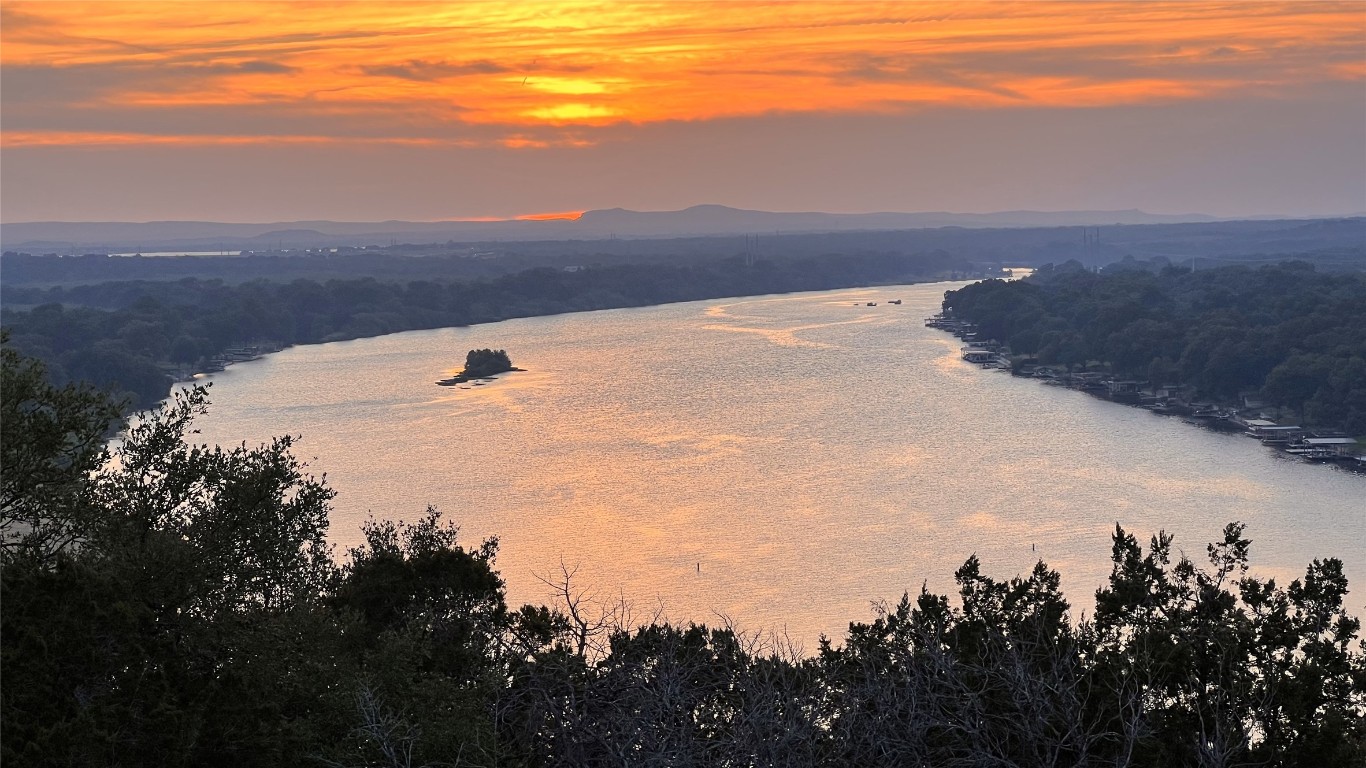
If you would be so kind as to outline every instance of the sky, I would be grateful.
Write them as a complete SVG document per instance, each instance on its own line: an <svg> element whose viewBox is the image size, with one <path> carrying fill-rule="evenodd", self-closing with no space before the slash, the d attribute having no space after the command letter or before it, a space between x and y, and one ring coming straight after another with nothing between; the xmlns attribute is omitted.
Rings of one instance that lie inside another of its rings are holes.
<svg viewBox="0 0 1366 768"><path fill-rule="evenodd" d="M869 3L855 2L264 2L0 2L0 217L4 222L197 220L263 222L320 219L360 221L510 218L616 207L659 211L712 203L760 210L852 212L1142 209L1154 213L1321 216L1366 213L1366 2L1064 2Z"/></svg>

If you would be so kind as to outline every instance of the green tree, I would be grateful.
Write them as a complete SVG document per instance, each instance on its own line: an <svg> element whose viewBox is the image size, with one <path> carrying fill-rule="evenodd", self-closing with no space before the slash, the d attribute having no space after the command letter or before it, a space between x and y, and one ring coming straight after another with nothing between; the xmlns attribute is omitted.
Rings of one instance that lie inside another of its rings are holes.
<svg viewBox="0 0 1366 768"><path fill-rule="evenodd" d="M1209 568L1202 568L1184 557L1172 565L1170 535L1158 534L1145 555L1134 538L1117 527L1112 556L1114 566L1109 585L1098 591L1094 626L1097 670L1107 679L1132 681L1141 692L1146 735L1136 752L1138 765L1354 765L1366 758L1366 657L1354 648L1360 623L1343 609L1346 586L1339 560L1316 561L1287 589L1247 576L1250 543L1240 523L1227 525L1223 540L1208 546Z"/></svg>
<svg viewBox="0 0 1366 768"><path fill-rule="evenodd" d="M106 454L102 439L115 408L101 396L79 387L52 388L41 380L41 367L5 350L3 391L6 548L0 554L0 656L5 684L0 691L4 761L19 764L106 765L129 761L167 765L270 764L296 761L345 732L329 724L343 719L327 712L343 668L327 650L336 635L315 611L334 573L325 536L331 489L305 474L283 438L263 447L226 450L186 444L192 418L206 408L206 391L191 389L160 410L139 415L115 449Z"/></svg>
<svg viewBox="0 0 1366 768"><path fill-rule="evenodd" d="M488 376L509 371L513 368L510 358L504 350L494 350L485 348L470 350L467 354L463 374L471 378Z"/></svg>
<svg viewBox="0 0 1366 768"><path fill-rule="evenodd" d="M458 527L442 520L440 512L433 508L413 524L371 520L363 528L365 542L352 550L332 600L352 638L349 651L360 661L353 760L373 760L393 744L378 738L374 723L389 722L389 733L405 733L406 747L418 762L462 754L472 761L496 754L492 714L497 693L506 683L506 640L516 621L506 608L502 580L493 567L498 540L489 539L470 551L458 544Z"/></svg>
<svg viewBox="0 0 1366 768"><path fill-rule="evenodd" d="M0 543L8 558L46 562L87 535L95 520L87 495L89 476L106 462L105 438L110 428L119 422L119 403L88 385L53 387L46 379L44 366L36 360L22 357L8 345L7 333L0 337L0 459L4 474L0 479Z"/></svg>

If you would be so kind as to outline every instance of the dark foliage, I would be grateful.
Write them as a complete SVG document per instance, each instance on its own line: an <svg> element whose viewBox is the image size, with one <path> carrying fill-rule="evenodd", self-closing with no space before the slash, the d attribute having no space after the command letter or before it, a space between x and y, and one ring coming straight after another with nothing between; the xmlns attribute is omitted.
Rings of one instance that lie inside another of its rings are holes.
<svg viewBox="0 0 1366 768"><path fill-rule="evenodd" d="M1011 282L989 280L947 293L943 307L958 317L976 322L982 334L1008 343L1015 353L1035 355L1041 364L1071 367L1105 363L1118 375L1159 384L1187 384L1202 397L1234 402L1241 393L1257 393L1271 403L1293 409L1306 423L1344 428L1355 434L1366 434L1366 273L1322 274L1299 262L1258 268L1232 267L1195 272L1171 267L1158 273L1135 269L1113 270L1097 275L1072 264L1044 268L1028 280Z"/></svg>
<svg viewBox="0 0 1366 768"><path fill-rule="evenodd" d="M513 365L506 351L502 350L485 349L470 350L467 354L463 371L463 375L470 378L484 377L506 372L513 370Z"/></svg>

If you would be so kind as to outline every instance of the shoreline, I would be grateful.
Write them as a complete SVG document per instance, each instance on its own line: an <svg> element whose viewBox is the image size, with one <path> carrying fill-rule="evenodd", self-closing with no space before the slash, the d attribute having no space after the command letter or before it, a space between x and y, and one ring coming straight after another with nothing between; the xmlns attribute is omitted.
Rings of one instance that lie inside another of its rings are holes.
<svg viewBox="0 0 1366 768"><path fill-rule="evenodd" d="M1012 376L1035 379L1046 385L1066 387L1106 401L1146 410L1160 416L1178 417L1186 424L1224 433L1241 433L1283 453L1308 463L1330 463L1354 474L1366 474L1366 447L1340 430L1278 423L1261 412L1260 407L1224 402L1199 402L1185 397L1189 390L1184 386L1143 387L1144 382L1116 378L1112 373L1093 371L1058 371L1045 366L1018 365L1012 360L1009 348L993 340L978 341L974 323L946 318L941 313L925 319L925 326L949 333L965 341L959 358L982 369L1010 372Z"/></svg>
<svg viewBox="0 0 1366 768"><path fill-rule="evenodd" d="M235 363L260 359L268 355L298 346L311 346L376 338L402 333L459 328L470 328L518 319L546 317L628 309L641 309L693 302L726 299L757 298L767 296L787 296L805 293L817 293L940 283L958 283L980 281L991 277L975 276L871 283L794 291L782 291L752 294L730 294L643 304L624 304L617 306L515 315L466 324L438 325L408 328L370 335L331 337L314 341L284 343L260 340L250 343L244 343L228 349L257 348L261 351L248 357L223 360L220 368L217 359L225 355L227 351L214 356L206 368L192 371L186 376L172 374L172 386L168 393L178 384L194 383L201 377L221 372Z"/></svg>

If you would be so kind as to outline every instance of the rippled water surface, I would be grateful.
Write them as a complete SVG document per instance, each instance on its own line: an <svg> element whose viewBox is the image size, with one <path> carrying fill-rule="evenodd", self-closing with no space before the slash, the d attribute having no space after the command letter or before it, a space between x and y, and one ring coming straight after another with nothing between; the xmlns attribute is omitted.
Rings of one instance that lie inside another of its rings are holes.
<svg viewBox="0 0 1366 768"><path fill-rule="evenodd" d="M544 602L550 593L535 577L577 565L577 582L604 596L622 594L642 610L661 604L671 618L715 622L720 613L751 629L784 629L810 651L819 632L839 637L850 620L868 620L870 600L894 600L907 590L952 588L952 573L973 552L997 578L1026 572L1039 557L1060 570L1074 607L1089 609L1093 592L1109 573L1109 537L1117 521L1145 540L1161 528L1177 535L1176 545L1196 558L1232 519L1248 522L1256 572L1288 580L1316 557L1342 557L1353 579L1366 579L1366 477L1283 458L1258 443L960 362L957 338L922 326L950 283L711 301L536 318L290 349L213 375L212 412L198 425L209 443L260 442L281 432L302 435L297 451L339 491L330 533L340 550L359 540L359 525L369 515L414 518L433 503L460 523L466 544L496 534L511 602ZM433 385L462 366L467 349L505 348L522 371L467 390ZM1361 614L1363 590L1356 580L1350 603Z"/></svg>

